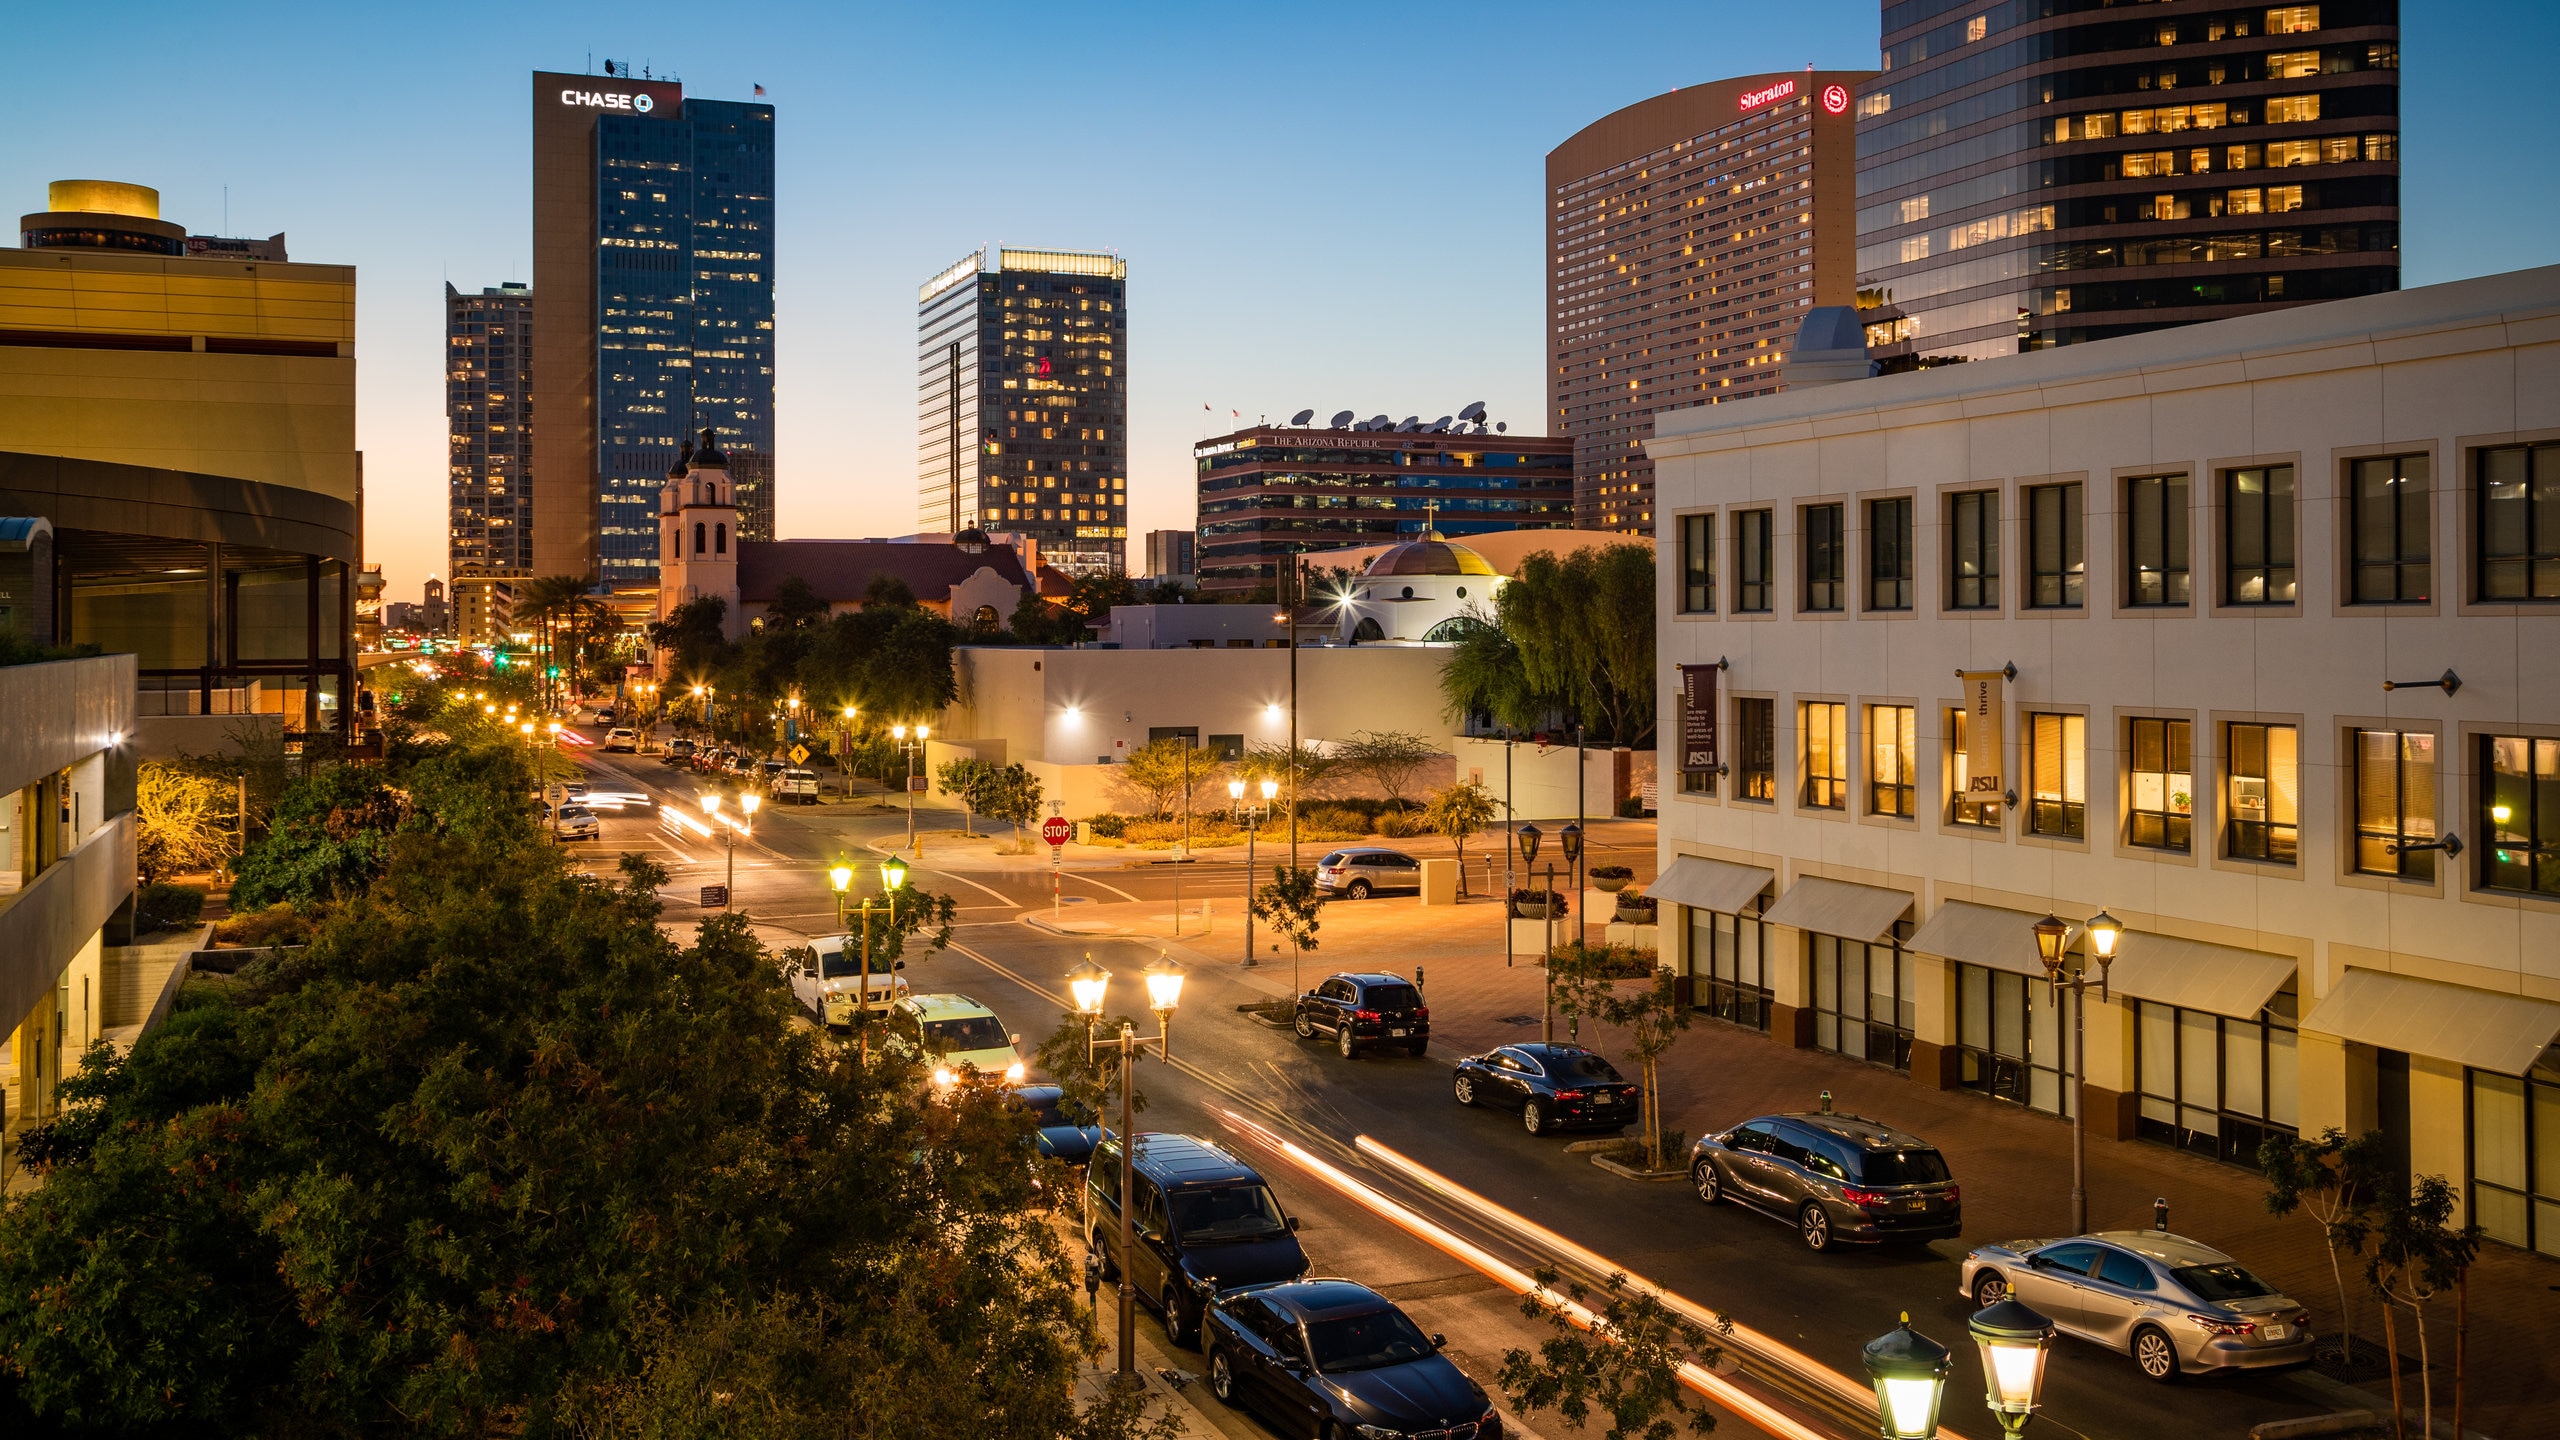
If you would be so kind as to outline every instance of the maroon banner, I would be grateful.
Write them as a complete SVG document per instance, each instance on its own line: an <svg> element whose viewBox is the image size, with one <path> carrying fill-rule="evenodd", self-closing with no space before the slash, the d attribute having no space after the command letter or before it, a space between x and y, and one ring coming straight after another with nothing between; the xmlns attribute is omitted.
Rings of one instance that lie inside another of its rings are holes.
<svg viewBox="0 0 2560 1440"><path fill-rule="evenodd" d="M1691 774L1712 773L1718 768L1717 696L1719 665L1681 665L1681 711L1680 724L1681 770Z"/></svg>

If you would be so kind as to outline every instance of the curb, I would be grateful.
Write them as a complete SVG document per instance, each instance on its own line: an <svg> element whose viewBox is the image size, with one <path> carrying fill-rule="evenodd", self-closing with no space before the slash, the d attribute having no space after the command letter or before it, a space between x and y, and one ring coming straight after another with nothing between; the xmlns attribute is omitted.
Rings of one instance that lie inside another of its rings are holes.
<svg viewBox="0 0 2560 1440"><path fill-rule="evenodd" d="M1685 1172L1680 1170L1648 1171L1617 1160L1605 1153L1593 1153L1590 1158L1594 1166L1629 1179L1657 1183L1685 1179Z"/></svg>
<svg viewBox="0 0 2560 1440"><path fill-rule="evenodd" d="M1017 923L1064 938L1081 939L1110 938L1128 936L1134 933L1129 927L1113 924L1107 921L1053 921L1043 915L1027 914L1017 918Z"/></svg>

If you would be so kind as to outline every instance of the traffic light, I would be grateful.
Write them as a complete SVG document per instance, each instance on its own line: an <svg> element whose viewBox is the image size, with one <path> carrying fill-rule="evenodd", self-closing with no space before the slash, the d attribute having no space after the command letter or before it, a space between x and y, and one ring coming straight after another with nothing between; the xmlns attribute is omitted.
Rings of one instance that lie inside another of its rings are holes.
<svg viewBox="0 0 2560 1440"><path fill-rule="evenodd" d="M493 655L493 668L501 671L508 668L509 658L503 651Z"/></svg>

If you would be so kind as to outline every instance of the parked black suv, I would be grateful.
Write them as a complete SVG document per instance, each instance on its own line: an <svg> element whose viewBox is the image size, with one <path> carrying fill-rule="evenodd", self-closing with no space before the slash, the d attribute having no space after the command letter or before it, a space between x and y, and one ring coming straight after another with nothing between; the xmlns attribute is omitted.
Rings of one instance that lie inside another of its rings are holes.
<svg viewBox="0 0 2560 1440"><path fill-rule="evenodd" d="M1404 977L1385 973L1346 973L1334 975L1297 999L1293 1027L1302 1039L1324 1034L1333 1036L1340 1054L1348 1060L1372 1044L1401 1049L1418 1058L1426 1053L1430 1031L1429 1012L1417 987Z"/></svg>
<svg viewBox="0 0 2560 1440"><path fill-rule="evenodd" d="M1825 1113L1765 1116L1701 1139L1693 1147L1690 1172L1699 1197L1709 1205L1729 1199L1794 1223L1808 1248L1822 1252L1840 1243L1918 1242L1961 1234L1961 1195L1940 1152L1919 1138L1860 1117Z"/></svg>
<svg viewBox="0 0 2560 1440"><path fill-rule="evenodd" d="M1297 1220L1285 1214L1261 1177L1233 1155L1207 1140L1178 1134L1144 1133L1137 1135L1133 1166L1137 1196L1132 1217L1135 1255L1127 1264L1135 1293L1162 1313L1169 1338L1178 1345L1194 1344L1207 1303L1219 1291L1245 1285L1299 1279L1310 1267L1296 1237ZM1103 1258L1106 1277L1120 1272L1120 1140L1113 1136L1096 1146L1087 1167L1087 1225L1090 1250Z"/></svg>

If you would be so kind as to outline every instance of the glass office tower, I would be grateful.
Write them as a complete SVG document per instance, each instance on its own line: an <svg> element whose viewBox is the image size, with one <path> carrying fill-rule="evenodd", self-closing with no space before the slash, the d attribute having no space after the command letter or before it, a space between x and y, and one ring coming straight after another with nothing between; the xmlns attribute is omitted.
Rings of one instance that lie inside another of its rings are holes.
<svg viewBox="0 0 2560 1440"><path fill-rule="evenodd" d="M532 293L528 287L512 283L468 295L446 285L449 458L449 573L488 575L532 574L530 393Z"/></svg>
<svg viewBox="0 0 2560 1440"><path fill-rule="evenodd" d="M731 458L743 539L771 539L773 520L773 123L769 105L687 99L678 117L611 114L597 120L596 407L601 578L612 588L656 583L659 492L688 437L708 426Z"/></svg>
<svg viewBox="0 0 2560 1440"><path fill-rule="evenodd" d="M919 521L926 533L952 533L969 528L1032 542L1024 556L1074 575L1126 570L1127 442L1126 261L1112 254L1000 249L973 253L927 282L919 291Z"/></svg>
<svg viewBox="0 0 2560 1440"><path fill-rule="evenodd" d="M1871 352L1892 368L2000 355L2398 288L2397 0L2345 0L2214 9L2090 0L1891 0L1883 6L1883 73L1858 89L1857 269Z"/></svg>

